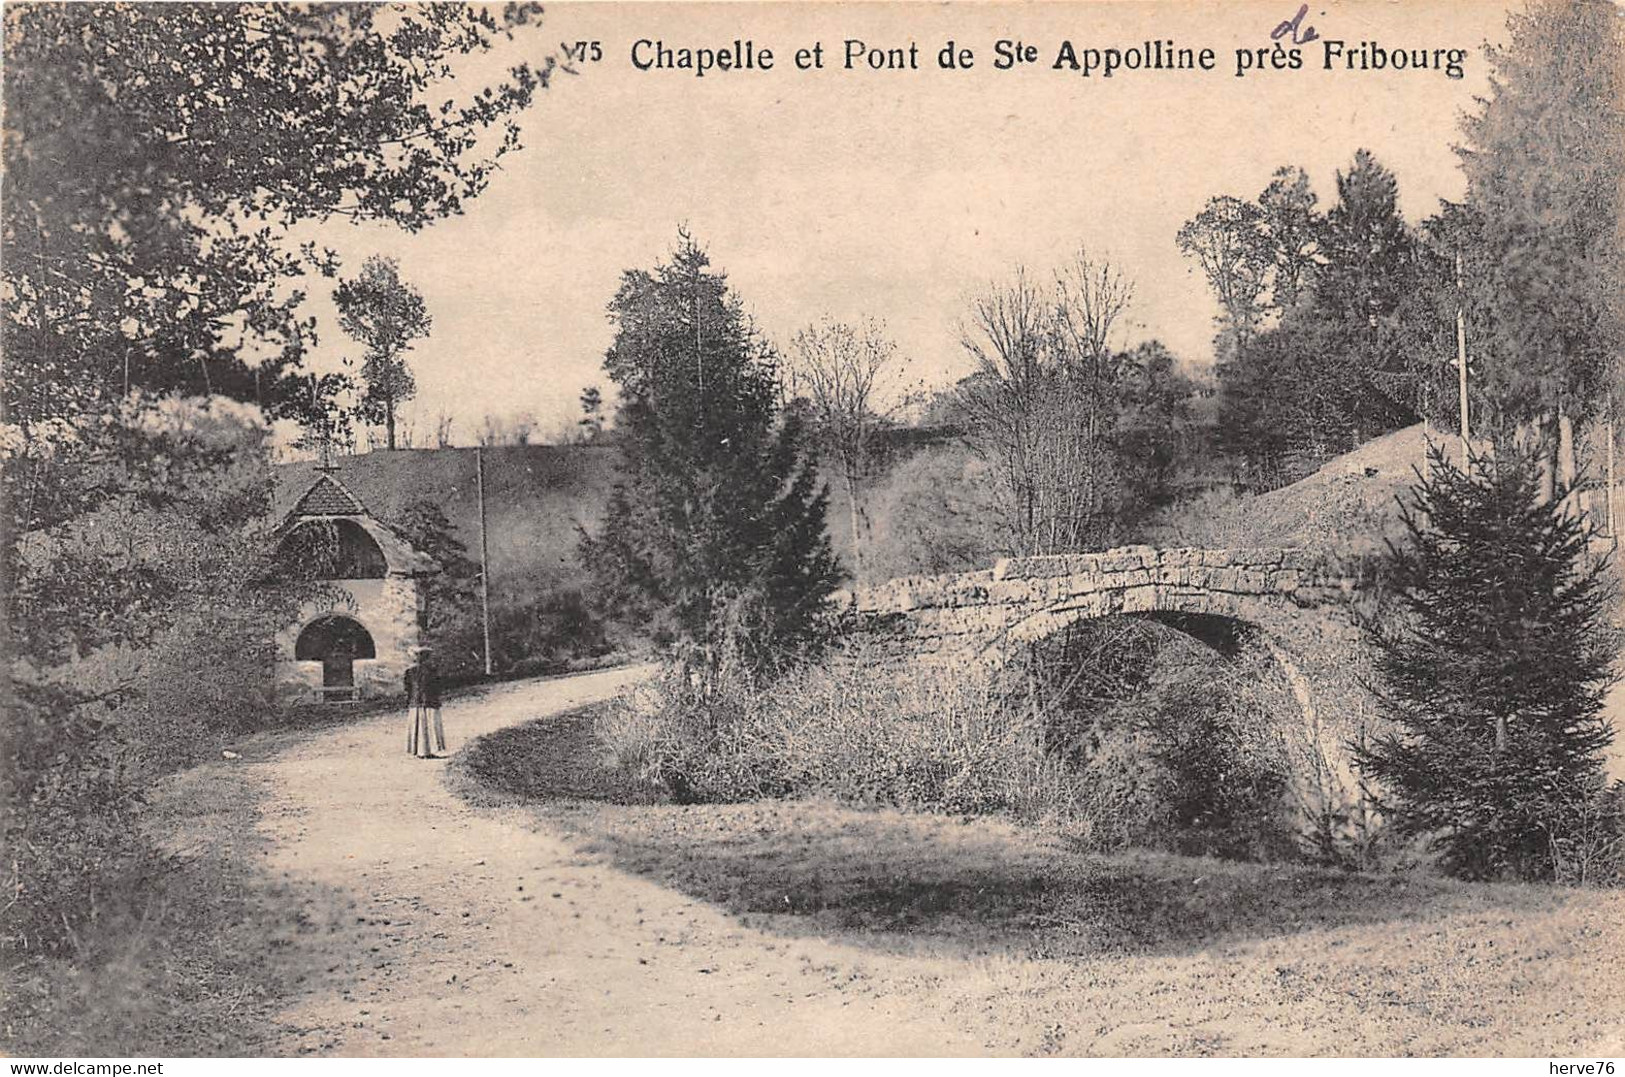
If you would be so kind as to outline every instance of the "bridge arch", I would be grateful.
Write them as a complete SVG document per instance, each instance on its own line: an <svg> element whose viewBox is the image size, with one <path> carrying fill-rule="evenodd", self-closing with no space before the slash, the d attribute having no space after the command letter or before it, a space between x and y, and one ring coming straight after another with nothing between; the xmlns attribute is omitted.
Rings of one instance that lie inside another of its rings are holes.
<svg viewBox="0 0 1625 1077"><path fill-rule="evenodd" d="M1080 619L1126 614L1217 617L1275 628L1299 619L1307 609L1345 606L1356 581L1310 552L1292 549L1159 549L1139 545L1099 553L1006 559L986 571L933 577L905 577L855 591L845 597L852 610L871 627L891 636L902 653L964 656L968 652L995 656L999 647L1041 639Z"/></svg>
<svg viewBox="0 0 1625 1077"><path fill-rule="evenodd" d="M1317 756L1313 778L1323 788L1305 797L1305 805L1346 795L1354 786L1352 765L1340 737L1328 735L1310 677L1293 638L1332 632L1347 637L1353 630L1346 612L1356 579L1310 551L1276 548L1215 549L1161 549L1139 546L1086 554L1008 559L985 571L948 576L903 578L850 594L850 607L901 659L957 663L973 660L999 666L1027 643L1039 642L1081 621L1124 614L1158 619L1223 651L1224 637L1257 639L1281 672L1297 704L1306 742Z"/></svg>
<svg viewBox="0 0 1625 1077"><path fill-rule="evenodd" d="M1116 611L1104 613L1076 609L1063 613L1048 611L1020 623L983 653L983 660L998 664L1022 643L1036 643L1054 636L1081 622L1111 616L1125 616L1152 620L1190 637L1225 658L1235 658L1248 643L1257 643L1266 652L1292 692L1306 736L1313 742L1322 741L1323 735L1311 681L1275 629L1257 619L1240 615L1189 611L1185 609Z"/></svg>

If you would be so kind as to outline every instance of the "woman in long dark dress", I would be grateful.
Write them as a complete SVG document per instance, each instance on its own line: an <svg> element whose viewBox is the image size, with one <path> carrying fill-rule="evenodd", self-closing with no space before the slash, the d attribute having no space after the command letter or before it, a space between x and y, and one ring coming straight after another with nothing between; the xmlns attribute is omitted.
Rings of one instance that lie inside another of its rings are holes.
<svg viewBox="0 0 1625 1077"><path fill-rule="evenodd" d="M439 682L435 676L428 649L418 651L418 663L406 671L405 683L411 714L407 743L408 752L420 758L434 758L435 751L445 751L446 745L441 713L442 705Z"/></svg>

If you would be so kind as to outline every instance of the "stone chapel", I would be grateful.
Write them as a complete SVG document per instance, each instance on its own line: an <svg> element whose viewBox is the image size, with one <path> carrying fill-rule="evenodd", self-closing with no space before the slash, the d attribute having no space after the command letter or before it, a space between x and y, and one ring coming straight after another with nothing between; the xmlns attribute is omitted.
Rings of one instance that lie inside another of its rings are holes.
<svg viewBox="0 0 1625 1077"><path fill-rule="evenodd" d="M276 537L279 562L313 582L312 594L303 601L297 618L278 633L275 675L279 694L287 701L343 702L402 695L405 671L414 664L427 622L425 582L440 566L373 514L329 469L324 467L279 525Z"/></svg>

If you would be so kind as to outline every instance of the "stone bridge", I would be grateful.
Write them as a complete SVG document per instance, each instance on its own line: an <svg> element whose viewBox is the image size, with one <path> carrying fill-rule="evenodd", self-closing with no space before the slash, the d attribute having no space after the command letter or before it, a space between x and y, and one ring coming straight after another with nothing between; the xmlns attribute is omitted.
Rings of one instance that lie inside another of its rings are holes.
<svg viewBox="0 0 1625 1077"><path fill-rule="evenodd" d="M1344 611L1356 589L1356 580L1309 550L1278 548L1200 549L1133 546L1096 553L1002 559L990 570L945 576L900 578L850 592L844 599L866 625L901 652L914 657L961 661L974 656L997 662L1015 646L1043 639L1080 620L1135 613L1161 619L1223 649L1226 638L1234 639L1237 624L1262 628L1278 661L1291 666L1279 644L1297 634L1307 610L1326 607L1339 634L1350 625ZM1316 631L1326 630L1325 618L1317 618Z"/></svg>
<svg viewBox="0 0 1625 1077"><path fill-rule="evenodd" d="M1132 545L1096 554L1011 558L987 570L934 577L906 577L850 592L841 599L892 659L918 663L1002 663L1025 646L1093 617L1145 616L1181 630L1229 656L1246 642L1261 643L1284 676L1303 720L1299 736L1289 737L1290 787L1306 834L1331 811L1347 819L1362 808L1355 797L1358 786L1347 746L1370 712L1358 671L1358 628L1350 613L1358 582L1333 564L1303 549L1157 549Z"/></svg>
<svg viewBox="0 0 1625 1077"><path fill-rule="evenodd" d="M1284 676L1301 714L1301 735L1288 738L1291 792L1305 835L1315 832L1318 820L1368 814L1346 745L1363 731L1370 708L1357 663L1359 629L1351 615L1358 582L1344 570L1309 551L1283 548L1169 549L1135 546L1097 553L1005 559L989 570L955 575L899 578L837 597L894 660L924 663L999 665L1025 645L1049 637L1084 619L1133 614L1161 621L1233 656L1245 642L1262 644Z"/></svg>

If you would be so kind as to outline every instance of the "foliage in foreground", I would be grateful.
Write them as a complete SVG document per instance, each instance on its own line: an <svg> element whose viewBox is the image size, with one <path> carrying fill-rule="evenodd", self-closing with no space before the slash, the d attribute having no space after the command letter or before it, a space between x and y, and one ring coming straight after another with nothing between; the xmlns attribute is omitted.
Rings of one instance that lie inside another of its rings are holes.
<svg viewBox="0 0 1625 1077"><path fill-rule="evenodd" d="M1510 876L1586 883L1619 868L1619 793L1605 793L1603 753L1614 735L1602 712L1618 641L1608 624L1604 566L1588 554L1586 525L1540 495L1541 471L1532 456L1504 449L1494 456L1476 457L1465 472L1435 450L1430 471L1404 510L1408 541L1390 550L1398 611L1393 627L1375 632L1382 705L1399 730L1377 738L1361 751L1364 770L1389 788L1387 809L1403 832L1436 838L1446 870L1466 878Z"/></svg>
<svg viewBox="0 0 1625 1077"><path fill-rule="evenodd" d="M33 497L33 510L51 523L6 550L12 634L5 672L17 697L7 716L4 765L0 770L7 901L0 943L24 954L70 948L78 928L149 870L150 852L133 820L145 781L194 759L220 738L263 725L273 710L270 679L272 632L296 607L299 589L265 584L271 562L262 531L271 484L261 445L267 430L249 408L218 400L133 403L107 422L79 423L38 466L52 466L56 482Z"/></svg>
<svg viewBox="0 0 1625 1077"><path fill-rule="evenodd" d="M0 800L6 891L0 949L12 957L66 956L69 979L107 964L79 944L99 915L147 886L156 869L132 817L144 781L264 716L267 627L285 623L284 596L254 585L265 569L255 528L269 501L265 447L240 429L268 417L312 417L340 387L335 378L307 379L300 368L314 326L298 278L337 272L336 257L292 236L296 223L341 218L390 222L412 231L461 210L487 186L501 157L520 146L515 118L548 82L553 63L515 65L496 85L446 99L457 58L486 52L539 19L539 5L511 4L499 14L444 4L392 10L370 6L37 4L5 9L4 163L8 197L0 204L6 372L0 391L1 588L8 605L0 622L0 710L6 714Z"/></svg>
<svg viewBox="0 0 1625 1077"><path fill-rule="evenodd" d="M147 847L144 855L126 857L122 874L98 897L91 916L75 919L66 960L9 961L0 975L5 1018L0 1028L0 1052L12 1056L252 1056L268 1052L283 1029L273 1016L308 968L289 967L289 936L319 930L324 926L288 887L255 878L255 802L241 789L209 780L189 786L176 824L187 829L166 836L182 842L178 855ZM174 811L181 798L169 797L165 811ZM192 829L192 819L208 822L208 829Z"/></svg>

